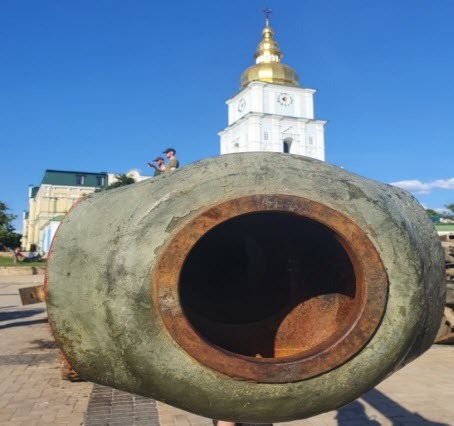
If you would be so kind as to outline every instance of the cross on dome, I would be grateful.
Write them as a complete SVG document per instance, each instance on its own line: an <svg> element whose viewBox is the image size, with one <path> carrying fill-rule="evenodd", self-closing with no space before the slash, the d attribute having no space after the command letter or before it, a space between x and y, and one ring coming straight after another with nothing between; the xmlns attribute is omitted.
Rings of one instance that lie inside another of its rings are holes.
<svg viewBox="0 0 454 426"><path fill-rule="evenodd" d="M272 10L267 7L264 10L263 8L263 12L265 15L266 21L265 19L266 26L269 26L269 17L272 12Z"/></svg>

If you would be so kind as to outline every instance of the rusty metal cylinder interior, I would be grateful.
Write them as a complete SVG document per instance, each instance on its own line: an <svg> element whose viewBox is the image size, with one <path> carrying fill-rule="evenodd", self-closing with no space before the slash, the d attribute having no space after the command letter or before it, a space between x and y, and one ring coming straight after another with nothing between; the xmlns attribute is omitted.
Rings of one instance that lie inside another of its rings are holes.
<svg viewBox="0 0 454 426"><path fill-rule="evenodd" d="M366 344L379 324L384 311L388 287L386 272L370 240L352 221L325 206L303 198L283 195L257 195L227 201L204 212L184 227L171 241L157 263L154 279L156 287L156 301L165 324L176 341L193 357L221 373L259 382L280 383L299 380L317 375L345 362Z"/></svg>
<svg viewBox="0 0 454 426"><path fill-rule="evenodd" d="M153 179L86 197L71 209L57 231L48 262L46 296L50 324L56 341L75 371L84 379L156 399L209 418L251 423L272 423L307 418L351 402L428 349L435 338L443 313L445 290L443 253L433 226L423 208L405 191L352 174L323 162L299 156L269 153L242 153L207 159Z"/></svg>
<svg viewBox="0 0 454 426"><path fill-rule="evenodd" d="M195 330L209 342L233 353L246 356L279 360L293 357L305 352L310 352L316 347L325 348L334 334L344 335L356 319L355 313L363 306L358 300L361 292L356 290L356 277L352 262L348 254L336 238L336 234L328 228L312 220L295 215L281 212L257 212L235 217L220 224L203 236L190 251L180 272L179 288L181 305L184 313ZM322 322L325 328L317 327Z"/></svg>

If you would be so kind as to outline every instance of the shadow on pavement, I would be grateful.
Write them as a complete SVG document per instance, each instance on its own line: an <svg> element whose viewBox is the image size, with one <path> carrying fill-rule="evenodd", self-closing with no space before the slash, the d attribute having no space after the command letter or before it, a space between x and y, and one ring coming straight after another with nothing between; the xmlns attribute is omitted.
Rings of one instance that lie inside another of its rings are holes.
<svg viewBox="0 0 454 426"><path fill-rule="evenodd" d="M339 426L344 426L349 425L353 422L356 424L366 425L373 426L380 426L379 422L368 417L368 415L366 414L364 405L357 400L345 406L338 410L336 417Z"/></svg>
<svg viewBox="0 0 454 426"><path fill-rule="evenodd" d="M48 319L46 318L42 319L27 321L19 321L6 324L2 325L0 325L0 330L3 329L14 327L26 326L31 325L39 324L48 322Z"/></svg>
<svg viewBox="0 0 454 426"><path fill-rule="evenodd" d="M407 424L424 424L434 426L450 426L446 423L434 422L429 420L417 413L411 412L375 388L362 396L362 399L372 406L384 416L388 418L394 425ZM365 411L365 406L358 400L338 410L336 418L339 426L344 426L353 424L370 425L379 425L381 423L368 417Z"/></svg>
<svg viewBox="0 0 454 426"><path fill-rule="evenodd" d="M53 340L40 339L36 339L29 342L33 345L32 348L39 349L57 349L58 347L55 341Z"/></svg>
<svg viewBox="0 0 454 426"><path fill-rule="evenodd" d="M6 312L0 312L0 322L12 320L25 318L33 316L44 312L46 310L42 308L38 308L40 309L24 309Z"/></svg>

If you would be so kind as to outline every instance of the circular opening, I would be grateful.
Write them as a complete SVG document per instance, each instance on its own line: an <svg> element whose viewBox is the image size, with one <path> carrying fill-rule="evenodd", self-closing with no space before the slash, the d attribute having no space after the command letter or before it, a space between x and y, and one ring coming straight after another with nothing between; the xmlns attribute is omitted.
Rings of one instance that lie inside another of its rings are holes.
<svg viewBox="0 0 454 426"><path fill-rule="evenodd" d="M228 200L194 213L189 221L182 223L163 247L151 273L152 295L160 316L171 337L191 356L205 366L235 379L266 383L285 383L310 378L337 367L352 357L365 346L379 325L386 306L388 284L386 272L376 249L365 233L350 218L323 204L300 197L284 194L258 194Z"/></svg>
<svg viewBox="0 0 454 426"><path fill-rule="evenodd" d="M348 331L358 316L357 307L361 296L357 288L354 267L341 239L334 231L320 223L300 215L277 211L263 211L236 216L219 224L202 236L189 252L181 270L179 285L179 293L182 310L195 331L207 342L239 355L260 358L281 358L318 352L336 341Z"/></svg>

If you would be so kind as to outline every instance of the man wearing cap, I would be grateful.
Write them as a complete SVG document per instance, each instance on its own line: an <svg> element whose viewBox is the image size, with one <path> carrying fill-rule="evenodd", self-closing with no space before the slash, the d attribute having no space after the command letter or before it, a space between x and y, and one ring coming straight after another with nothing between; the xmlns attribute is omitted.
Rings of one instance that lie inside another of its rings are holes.
<svg viewBox="0 0 454 426"><path fill-rule="evenodd" d="M158 157L153 160L153 162L157 164L147 163L148 166L154 168L154 177L158 176L167 170L164 164L164 160L162 157Z"/></svg>
<svg viewBox="0 0 454 426"><path fill-rule="evenodd" d="M176 170L179 166L179 163L175 156L176 154L176 150L172 148L168 148L163 152L168 160L168 162L166 166L165 167L165 171L168 172Z"/></svg>

